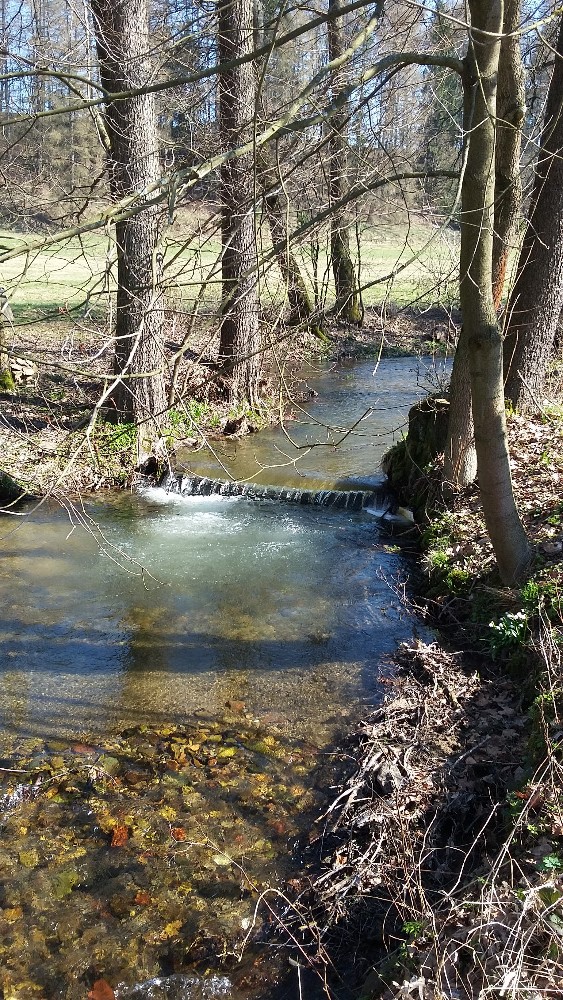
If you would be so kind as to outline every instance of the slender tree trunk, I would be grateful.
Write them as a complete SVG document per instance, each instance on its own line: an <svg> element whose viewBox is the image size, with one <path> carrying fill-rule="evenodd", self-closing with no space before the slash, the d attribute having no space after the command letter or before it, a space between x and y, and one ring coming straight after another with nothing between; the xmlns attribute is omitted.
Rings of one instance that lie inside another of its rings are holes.
<svg viewBox="0 0 563 1000"><path fill-rule="evenodd" d="M15 389L15 384L10 364L9 356L7 351L4 324L2 317L0 315L0 391L11 392Z"/></svg>
<svg viewBox="0 0 563 1000"><path fill-rule="evenodd" d="M546 373L552 355L557 326L563 305L563 18L562 14L557 45L557 54L548 93L541 147L538 158L527 226L520 255L516 279L507 310L507 326L504 346L505 394L517 410L535 409L542 396Z"/></svg>
<svg viewBox="0 0 563 1000"><path fill-rule="evenodd" d="M256 240L254 155L247 153L227 160L221 168L222 226L222 315L219 360L229 379L229 397L232 402L243 401L254 407L259 403L259 382L262 362L260 350L259 309L257 286L257 244ZM256 91L254 66L249 62L219 74L219 102L223 150L234 151L252 138ZM221 0L218 12L218 46L220 63L253 52L253 0Z"/></svg>
<svg viewBox="0 0 563 1000"><path fill-rule="evenodd" d="M167 406L163 370L163 310L161 284L161 260L157 251L159 236L159 215L157 207L148 207L136 215L116 225L118 272L116 323L115 375L120 378L112 397L119 420L136 423L138 427L138 459L140 463L159 450L161 421ZM150 45L147 0L91 0L102 84L110 93L144 86L151 80ZM105 124L110 142L109 170L112 195L116 199L144 189L158 178L160 172L155 100L151 93L106 103Z"/></svg>
<svg viewBox="0 0 563 1000"><path fill-rule="evenodd" d="M507 441L502 374L502 339L492 295L492 253L494 217L496 87L500 43L496 37L501 32L503 20L503 0L469 0L471 28L464 83L467 112L466 120L468 139L467 161L462 190L462 221L460 267L460 295L463 323L463 336L466 340L469 360L479 486L485 519L503 582L508 585L516 582L529 563L530 553L528 542L516 509L513 495Z"/></svg>
<svg viewBox="0 0 563 1000"><path fill-rule="evenodd" d="M0 286L0 390L8 392L12 392L15 388L15 383L13 373L11 368L6 339L6 323L13 325L14 319L12 311L4 288Z"/></svg>
<svg viewBox="0 0 563 1000"><path fill-rule="evenodd" d="M454 359L449 390L450 409L449 414L448 433L444 456L444 484L447 489L461 489L473 482L477 474L477 457L472 409L471 380L469 357L469 346L466 332L462 326ZM464 80L464 155L467 156L470 133L470 123L473 112L473 93Z"/></svg>
<svg viewBox="0 0 563 1000"><path fill-rule="evenodd" d="M321 326L315 315L315 310L298 262L291 248L287 224L286 212L279 189L281 183L278 172L271 162L267 149L263 148L257 151L257 174L263 193L264 206L269 225L277 262L286 290L291 311L289 325L298 325L308 328L311 333L322 339L326 339Z"/></svg>
<svg viewBox="0 0 563 1000"><path fill-rule="evenodd" d="M0 5L0 36L3 48L0 54L0 111L4 114L8 113L10 109L10 81L7 73L8 65L8 59L7 55L9 43L7 33L7 3L3 2Z"/></svg>
<svg viewBox="0 0 563 1000"><path fill-rule="evenodd" d="M361 324L363 318L356 273L350 250L349 222L344 209L335 209L331 217L330 249L336 296L334 313L347 322ZM330 135L329 192L331 203L336 204L345 196L348 183L348 128L349 108L346 104L331 116L329 125ZM340 58L345 50L343 17L335 16L328 23L328 48L330 61ZM333 75L331 87L332 100L337 99L346 85L346 71L337 69ZM329 12L333 13L339 11L342 5L340 0L329 0Z"/></svg>
<svg viewBox="0 0 563 1000"><path fill-rule="evenodd" d="M492 281L494 303L497 311L501 302L510 250L513 248L521 209L522 193L520 165L521 138L525 112L525 98L524 75L519 36L516 32L520 22L520 0L505 0L503 31L499 61L497 97L497 122L495 164L495 228L493 240L493 258Z"/></svg>
<svg viewBox="0 0 563 1000"><path fill-rule="evenodd" d="M519 37L512 34L519 24L520 0L504 0L503 37L500 49L498 69L494 199L494 227L491 276L494 306L498 309L503 292L509 252L515 235L521 203L520 156L521 133L525 109L524 82ZM471 381L467 338L462 331L455 357L450 386L450 422L444 462L444 481L455 488L463 488L474 480L477 473L477 464L471 396ZM470 135L468 119L473 110L473 93L465 91L465 134L467 142Z"/></svg>

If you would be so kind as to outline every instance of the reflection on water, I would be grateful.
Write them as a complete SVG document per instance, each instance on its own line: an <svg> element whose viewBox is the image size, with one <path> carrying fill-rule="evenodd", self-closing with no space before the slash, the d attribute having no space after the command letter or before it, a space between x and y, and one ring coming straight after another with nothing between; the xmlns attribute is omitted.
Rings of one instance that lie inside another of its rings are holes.
<svg viewBox="0 0 563 1000"><path fill-rule="evenodd" d="M396 556L385 554L369 515L350 515L211 497L167 500L159 490L142 498L124 497L91 510L104 539L79 527L70 535L63 511L40 508L10 538L10 554L3 559L0 580L6 610L0 629L0 651L3 683L0 698L0 728L5 734L87 736L138 722L180 721L201 707L220 714L227 700L241 700L258 717L276 709L296 732L324 738L331 735L344 707L374 693L377 656L408 632L382 574L395 572Z"/></svg>
<svg viewBox="0 0 563 1000"><path fill-rule="evenodd" d="M195 475L253 481L258 483L311 489L360 488L362 483L381 482L379 468L382 455L407 427L407 412L414 401L442 382L450 363L446 360L398 358L381 360L376 366L373 360L320 370L312 368L307 384L318 395L308 402L292 406L285 430L275 427L246 438L213 443L213 454L208 450L181 452L179 456L184 466Z"/></svg>

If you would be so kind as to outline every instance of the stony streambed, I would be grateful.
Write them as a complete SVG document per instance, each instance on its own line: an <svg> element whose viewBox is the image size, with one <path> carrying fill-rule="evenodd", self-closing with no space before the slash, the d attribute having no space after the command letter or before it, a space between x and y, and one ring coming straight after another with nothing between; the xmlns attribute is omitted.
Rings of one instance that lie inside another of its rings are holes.
<svg viewBox="0 0 563 1000"><path fill-rule="evenodd" d="M264 890L276 887L287 872L288 848L320 805L320 794L311 783L319 752L313 745L291 739L273 726L265 729L235 714L230 717L215 721L200 715L185 726L132 727L117 737L90 744L30 739L0 760L0 985L5 1000L85 999L92 981L101 977L125 996L134 985L161 975L176 976L194 968L207 973L235 966L235 985L250 993L258 974L251 963L237 963L244 943L262 936L275 903L275 891L260 902Z"/></svg>

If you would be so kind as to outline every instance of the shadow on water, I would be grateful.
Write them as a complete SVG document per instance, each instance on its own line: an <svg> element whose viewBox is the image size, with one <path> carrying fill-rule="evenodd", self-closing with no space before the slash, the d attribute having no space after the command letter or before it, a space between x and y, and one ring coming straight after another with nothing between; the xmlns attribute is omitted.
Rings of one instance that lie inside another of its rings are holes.
<svg viewBox="0 0 563 1000"><path fill-rule="evenodd" d="M365 627L333 626L331 631L313 631L302 639L226 638L205 633L162 632L142 624L142 617L128 615L129 638L112 645L101 630L86 626L29 628L25 620L4 616L1 633L13 636L9 642L4 641L3 665L1 669L0 726L4 732L25 736L91 735L137 722L157 724L167 721L179 722L203 708L221 713L228 700L242 701L259 717L273 710L290 726L307 731L307 713L318 716L325 712L324 725L340 723L366 696L375 699L380 658L408 629L399 608L390 606L387 611Z"/></svg>
<svg viewBox="0 0 563 1000"><path fill-rule="evenodd" d="M402 571L401 558L380 542L377 527L368 515L292 508L232 499L196 498L152 505L130 497L95 509L102 540L78 528L71 536L61 511L42 512L11 540L21 540L21 549L5 559L0 583L6 611L0 630L3 684L0 694L0 709L9 733L36 733L85 734L161 718L181 719L205 705L220 711L228 699L244 701L258 717L275 710L290 728L320 740L334 737L334 718L346 707L346 717L377 696L378 659L413 629L389 586Z"/></svg>
<svg viewBox="0 0 563 1000"><path fill-rule="evenodd" d="M392 590L405 565L401 555L387 547L370 515L216 497L169 498L163 493L103 499L69 514L47 504L31 512L16 531L12 519L4 519L0 590L4 612L0 630L0 745L5 758L41 780L24 795L10 771L2 775L9 807L0 848L0 941L3 951L0 986L9 992L27 976L49 997L84 1000L87 975L111 970L124 985L118 996L163 1000L257 995L268 961L253 967L255 956L227 987L212 975L207 985L185 973L195 955L216 970L227 939L239 939L252 917L257 893L289 873L288 839L307 835L319 810L317 779L330 743L379 699L379 680L396 643L411 636L414 626ZM311 449L305 476L293 471L298 485L315 489L339 483L358 490L375 479L382 447L416 395L410 363L381 365L382 380L372 385L373 365L330 378L329 397L305 417L298 432L307 448L321 425L328 447ZM359 407L385 420L383 429L365 425L340 452L326 436L326 424L357 417ZM242 468L265 461L260 439L227 446ZM250 894L239 867L248 866L255 884ZM272 999L276 975L269 977L267 993ZM294 972L288 995L297 994Z"/></svg>

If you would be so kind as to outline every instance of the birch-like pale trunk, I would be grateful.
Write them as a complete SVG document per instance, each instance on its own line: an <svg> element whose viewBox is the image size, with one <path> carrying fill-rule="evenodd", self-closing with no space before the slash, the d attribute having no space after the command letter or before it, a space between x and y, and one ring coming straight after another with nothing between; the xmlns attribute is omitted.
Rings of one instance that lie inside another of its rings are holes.
<svg viewBox="0 0 563 1000"><path fill-rule="evenodd" d="M460 298L463 327L462 336L466 342L469 365L479 489L486 523L503 583L512 586L522 575L530 561L530 548L515 505L510 469L505 416L502 356L502 335L497 319L492 290L492 259L494 219L496 98L498 65L503 17L503 0L469 0L471 25L464 83L467 112L466 117L468 142L466 166L462 189L462 217L460 267Z"/></svg>

